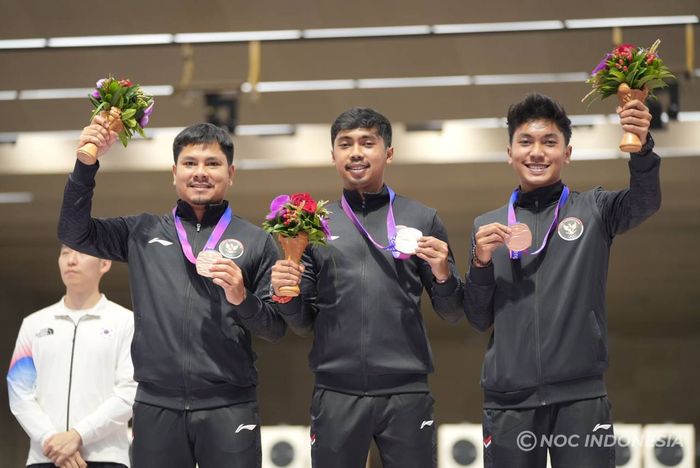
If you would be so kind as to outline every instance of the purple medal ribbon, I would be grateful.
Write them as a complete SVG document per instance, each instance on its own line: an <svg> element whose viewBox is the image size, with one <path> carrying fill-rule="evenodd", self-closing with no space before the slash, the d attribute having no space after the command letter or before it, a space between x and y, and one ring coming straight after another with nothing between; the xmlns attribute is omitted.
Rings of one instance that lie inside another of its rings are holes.
<svg viewBox="0 0 700 468"><path fill-rule="evenodd" d="M536 251L530 252L528 248L524 252L530 255L536 255L542 251L546 246L549 238L558 221L559 213L560 209L562 209L568 198L570 192L568 187L565 184L554 214L552 222L546 233L541 246ZM516 188L511 195L508 206L508 226L518 223L515 213L514 204L521 189ZM513 260L520 259L522 252L509 251L510 257Z"/></svg>
<svg viewBox="0 0 700 468"><path fill-rule="evenodd" d="M230 223L232 216L232 212L230 207L227 207L211 234L202 251L215 249L225 230ZM176 214L177 207L175 207L172 212L177 233L181 246L183 252L185 256L192 264L196 264L196 259L192 247L187 238L187 234L183 225L180 219Z"/></svg>
<svg viewBox="0 0 700 468"><path fill-rule="evenodd" d="M387 218L387 235L390 243L386 246L383 246L375 241L356 216L350 207L344 195L341 199L341 204L343 211L361 233L375 245L378 249L390 251L395 259L404 260L410 258L411 255L400 252L395 248L396 226L393 210L393 204L396 196L394 191L389 187L387 186L390 200Z"/></svg>

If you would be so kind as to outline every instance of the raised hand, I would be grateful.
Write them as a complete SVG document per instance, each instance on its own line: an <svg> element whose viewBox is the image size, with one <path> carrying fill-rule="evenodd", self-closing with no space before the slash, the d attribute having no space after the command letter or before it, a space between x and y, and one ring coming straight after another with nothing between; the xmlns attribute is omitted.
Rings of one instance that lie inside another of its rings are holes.
<svg viewBox="0 0 700 468"><path fill-rule="evenodd" d="M636 134L643 145L646 141L648 132L650 127L651 117L649 109L639 100L633 100L628 102L623 106L615 109L620 118L620 123L624 131Z"/></svg>
<svg viewBox="0 0 700 468"><path fill-rule="evenodd" d="M97 159L108 151L118 138L118 134L113 130L109 130L109 124L106 118L96 114L91 123L82 130L79 140L78 149L84 145L90 143L94 144L97 148L97 154L95 159L83 152L77 151L77 157L82 163L90 165L95 164Z"/></svg>

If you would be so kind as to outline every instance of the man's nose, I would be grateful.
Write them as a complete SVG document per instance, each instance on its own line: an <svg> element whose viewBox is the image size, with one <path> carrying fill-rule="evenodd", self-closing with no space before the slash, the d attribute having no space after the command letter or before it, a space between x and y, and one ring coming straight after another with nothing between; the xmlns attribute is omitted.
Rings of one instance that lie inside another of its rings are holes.
<svg viewBox="0 0 700 468"><path fill-rule="evenodd" d="M360 144L356 144L352 146L351 157L353 160L360 159L363 157L362 149L362 147Z"/></svg>
<svg viewBox="0 0 700 468"><path fill-rule="evenodd" d="M533 157L540 157L544 156L544 145L540 143L534 143L531 150L530 155Z"/></svg>

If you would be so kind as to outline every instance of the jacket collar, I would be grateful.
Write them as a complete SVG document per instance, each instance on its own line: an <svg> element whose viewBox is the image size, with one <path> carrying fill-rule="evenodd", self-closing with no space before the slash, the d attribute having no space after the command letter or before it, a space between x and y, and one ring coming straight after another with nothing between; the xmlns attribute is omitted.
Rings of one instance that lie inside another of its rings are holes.
<svg viewBox="0 0 700 468"><path fill-rule="evenodd" d="M557 202L559 199L563 190L564 185L561 180L551 185L538 188L527 193L519 192L515 205L521 207L546 206Z"/></svg>
<svg viewBox="0 0 700 468"><path fill-rule="evenodd" d="M85 312L87 316L100 317L102 309L107 300L105 295L101 293L99 301L92 307L88 309L78 310L73 310L66 307L65 302L65 296L61 298L60 303L61 307L54 314L55 318L66 317L70 317L72 312Z"/></svg>
<svg viewBox="0 0 700 468"><path fill-rule="evenodd" d="M228 206L229 205L227 200L223 200L219 203L207 205L205 213L200 224L207 226L216 224ZM194 223L198 223L197 218L190 204L178 198L176 214L182 219Z"/></svg>
<svg viewBox="0 0 700 468"><path fill-rule="evenodd" d="M344 189L343 194L346 199L353 210L361 210L363 206L363 194L364 196L364 207L369 210L374 210L388 203L389 201L389 194L387 186L383 185L381 190L375 193L365 192L362 194L358 191Z"/></svg>

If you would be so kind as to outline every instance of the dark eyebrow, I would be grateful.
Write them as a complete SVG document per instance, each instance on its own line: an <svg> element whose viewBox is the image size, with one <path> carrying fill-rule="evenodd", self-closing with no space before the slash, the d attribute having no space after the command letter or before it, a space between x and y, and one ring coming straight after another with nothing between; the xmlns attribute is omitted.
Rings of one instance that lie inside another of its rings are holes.
<svg viewBox="0 0 700 468"><path fill-rule="evenodd" d="M518 138L522 138L524 137L531 138L535 138L532 134L525 132L518 134ZM550 133L543 135L542 138L559 138L559 135L556 133Z"/></svg>

